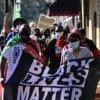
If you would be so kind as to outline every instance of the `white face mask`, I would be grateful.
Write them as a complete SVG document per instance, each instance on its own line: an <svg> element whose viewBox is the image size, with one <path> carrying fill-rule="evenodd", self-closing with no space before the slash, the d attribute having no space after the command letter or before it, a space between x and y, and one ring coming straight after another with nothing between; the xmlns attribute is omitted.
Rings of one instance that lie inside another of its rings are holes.
<svg viewBox="0 0 100 100"><path fill-rule="evenodd" d="M56 33L56 38L58 38L61 33L62 32L56 32L55 35Z"/></svg>
<svg viewBox="0 0 100 100"><path fill-rule="evenodd" d="M31 32L34 33L34 31L35 33L34 28L31 28Z"/></svg>
<svg viewBox="0 0 100 100"><path fill-rule="evenodd" d="M21 25L17 25L16 27L16 31L19 32Z"/></svg>
<svg viewBox="0 0 100 100"><path fill-rule="evenodd" d="M77 49L79 47L80 43L78 40L77 42L69 43L70 47L74 49Z"/></svg>

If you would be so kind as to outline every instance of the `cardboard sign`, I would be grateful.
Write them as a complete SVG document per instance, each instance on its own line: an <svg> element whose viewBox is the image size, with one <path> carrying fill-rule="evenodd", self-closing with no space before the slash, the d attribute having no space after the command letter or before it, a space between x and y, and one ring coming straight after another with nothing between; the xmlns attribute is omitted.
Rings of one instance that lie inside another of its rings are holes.
<svg viewBox="0 0 100 100"><path fill-rule="evenodd" d="M54 23L55 23L55 19L46 15L40 14L39 20L38 23L38 27L40 28L47 29L45 28L50 28L51 29L52 28Z"/></svg>

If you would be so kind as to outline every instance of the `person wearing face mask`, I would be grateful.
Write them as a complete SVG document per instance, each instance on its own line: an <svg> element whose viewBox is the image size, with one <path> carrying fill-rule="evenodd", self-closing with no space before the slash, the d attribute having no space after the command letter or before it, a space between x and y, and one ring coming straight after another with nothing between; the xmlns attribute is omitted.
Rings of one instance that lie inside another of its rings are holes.
<svg viewBox="0 0 100 100"><path fill-rule="evenodd" d="M58 25L55 30L56 30L55 33L56 40L59 36L63 31L63 26L59 25Z"/></svg>
<svg viewBox="0 0 100 100"><path fill-rule="evenodd" d="M23 52L26 52L30 54L41 62L43 61L41 57L39 55L36 45L31 43L30 34L31 34L31 30L28 24L23 24L20 29L19 31L19 35L20 39L19 43L10 47L3 52L2 52L1 56L2 54L2 58L0 64L1 78L3 78L3 81L1 83L4 88L4 100L6 100L5 98L9 97L8 96L7 92L6 94L6 89L7 89L8 92L12 94L10 88L8 90L7 88L10 86L8 85L12 86L12 84L7 84L7 83L15 71L15 70L17 67L18 63L20 60L21 56ZM11 94L9 99L12 100L13 100Z"/></svg>
<svg viewBox="0 0 100 100"><path fill-rule="evenodd" d="M4 41L4 46L2 48L2 53L4 51L11 46L19 43L19 36L18 31L19 33L19 27L20 29L21 25L26 24L28 24L27 20L26 20L22 18L16 18L13 22L13 30L10 29L8 21L8 18L6 19L7 21L6 21L4 26L6 27L6 30L9 29L9 31L6 31L10 33L3 33L5 34ZM2 57L1 56L0 54L0 61ZM7 25L6 26L6 24L7 24Z"/></svg>
<svg viewBox="0 0 100 100"><path fill-rule="evenodd" d="M61 65L67 63L67 61L74 59L79 59L88 57L92 57L93 55L90 50L86 47L81 47L80 45L80 41L81 37L80 34L76 33L69 33L68 37L67 38L67 39L69 43L68 42L68 47L66 48L64 47L61 54L61 59L60 63Z"/></svg>
<svg viewBox="0 0 100 100"><path fill-rule="evenodd" d="M5 41L6 43L17 34L18 34L19 30L21 26L21 25L29 23L24 19L22 18L16 18L13 22L13 28L12 32L8 33L8 34Z"/></svg>

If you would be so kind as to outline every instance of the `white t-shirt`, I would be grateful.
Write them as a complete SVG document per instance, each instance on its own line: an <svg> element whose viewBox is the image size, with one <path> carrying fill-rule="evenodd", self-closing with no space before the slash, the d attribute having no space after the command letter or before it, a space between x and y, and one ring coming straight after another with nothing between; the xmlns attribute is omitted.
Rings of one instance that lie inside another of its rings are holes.
<svg viewBox="0 0 100 100"><path fill-rule="evenodd" d="M11 47L4 52L3 52L2 56L3 56L7 59L8 67L6 77L5 83L6 83L14 72L20 59L22 52L25 47L23 44L17 44L19 45L15 45Z"/></svg>
<svg viewBox="0 0 100 100"><path fill-rule="evenodd" d="M77 56L76 57L73 53L73 49L72 48L68 48L64 47L61 54L61 62L59 63L63 64L68 61L74 59L80 59L88 57L92 57L92 53L90 51L87 47L80 47L80 50Z"/></svg>

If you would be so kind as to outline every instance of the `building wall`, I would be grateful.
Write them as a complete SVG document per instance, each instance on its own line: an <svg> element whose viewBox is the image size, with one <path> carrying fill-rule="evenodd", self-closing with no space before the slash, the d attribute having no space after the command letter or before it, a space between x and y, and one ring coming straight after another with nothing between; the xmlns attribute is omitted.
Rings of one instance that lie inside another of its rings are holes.
<svg viewBox="0 0 100 100"><path fill-rule="evenodd" d="M96 42L95 39L96 41L95 37L96 39L95 34L95 33L94 29L95 31L94 26L94 16L95 8L94 1L96 0L85 0L84 3L84 19L85 17L84 22L85 20L84 24L85 22L85 27L87 35L87 37L91 39L95 42Z"/></svg>
<svg viewBox="0 0 100 100"><path fill-rule="evenodd" d="M94 23L94 19L95 5L95 0L89 0L89 38L93 40L95 43L95 30Z"/></svg>
<svg viewBox="0 0 100 100"><path fill-rule="evenodd" d="M85 11L87 12L85 12L86 14L85 22L86 26L85 26L87 33L87 37L93 40L97 47L100 49L100 0L91 0L87 1L84 2L88 3L87 2L89 3L89 7L85 7L89 9Z"/></svg>
<svg viewBox="0 0 100 100"><path fill-rule="evenodd" d="M99 49L100 49L100 0L95 0L96 4L95 3L96 15L96 44Z"/></svg>

